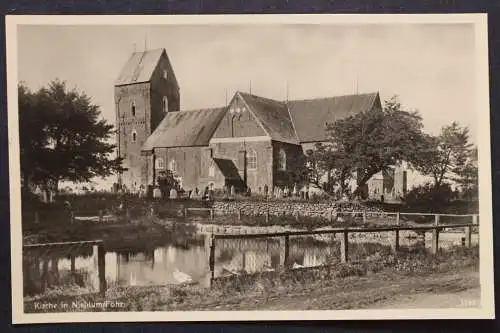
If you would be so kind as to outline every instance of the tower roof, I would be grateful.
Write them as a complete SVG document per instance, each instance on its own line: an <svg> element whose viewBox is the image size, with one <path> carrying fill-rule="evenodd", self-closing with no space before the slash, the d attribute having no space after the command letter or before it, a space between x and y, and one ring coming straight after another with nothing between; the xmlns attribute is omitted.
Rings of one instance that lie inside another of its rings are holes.
<svg viewBox="0 0 500 333"><path fill-rule="evenodd" d="M140 52L134 52L130 57L122 69L115 83L115 86L132 84L150 81L153 73L163 53L166 57L166 52L164 48L160 48L158 49L148 50Z"/></svg>

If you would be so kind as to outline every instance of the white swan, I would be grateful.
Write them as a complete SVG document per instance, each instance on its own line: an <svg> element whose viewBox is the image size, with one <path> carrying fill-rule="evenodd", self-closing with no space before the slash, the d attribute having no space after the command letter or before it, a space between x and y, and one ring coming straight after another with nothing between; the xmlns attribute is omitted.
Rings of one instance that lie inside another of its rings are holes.
<svg viewBox="0 0 500 333"><path fill-rule="evenodd" d="M180 271L176 268L173 274L174 279L179 283L189 283L193 282L193 280L191 276L187 274Z"/></svg>
<svg viewBox="0 0 500 333"><path fill-rule="evenodd" d="M302 268L305 266L298 264L294 262L294 264L292 266L293 269Z"/></svg>

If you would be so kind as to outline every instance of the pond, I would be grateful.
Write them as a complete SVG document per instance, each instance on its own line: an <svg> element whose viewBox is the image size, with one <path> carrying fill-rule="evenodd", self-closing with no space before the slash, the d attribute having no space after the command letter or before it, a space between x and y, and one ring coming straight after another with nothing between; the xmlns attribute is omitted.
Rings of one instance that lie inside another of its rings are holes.
<svg viewBox="0 0 500 333"><path fill-rule="evenodd" d="M209 288L211 275L209 264L209 242L194 236L181 245L168 242L154 248L140 251L136 249L132 250L107 251L105 255L105 275L108 287L119 286L175 285L191 281ZM56 287L78 286L97 292L99 285L97 246L87 246L60 248L39 252L31 250L24 253L23 259L24 295L38 294ZM242 240L217 240L215 252L215 277L231 274L238 274L244 272L251 273L264 270L270 270L279 268L282 253L279 239L268 239ZM334 248L323 243L302 239L297 239L290 242L290 262L296 266L316 266L326 263Z"/></svg>
<svg viewBox="0 0 500 333"><path fill-rule="evenodd" d="M211 276L209 264L210 241L208 237L198 234L171 234L166 239L144 248L144 244L137 246L128 243L119 249L107 249L105 256L105 275L108 287L123 286L174 285L190 282L209 288ZM61 247L53 249L31 250L23 252L24 295L35 295L54 288L70 286L84 288L90 292L99 290L99 278L97 252L97 246L83 246ZM215 258L214 277L271 270L275 270L284 263L283 238L270 238L217 239L215 245ZM290 237L288 257L292 268L317 266L338 261L340 257L340 241L331 235ZM359 233L350 236L349 255L351 260L361 259L390 247L390 234L381 232L378 238L365 239L368 234ZM440 238L440 247L460 244L462 233L443 233ZM414 233L401 234L400 245L412 246L420 241ZM425 247L431 246L430 233L426 233ZM473 238L473 243L478 243L477 233Z"/></svg>

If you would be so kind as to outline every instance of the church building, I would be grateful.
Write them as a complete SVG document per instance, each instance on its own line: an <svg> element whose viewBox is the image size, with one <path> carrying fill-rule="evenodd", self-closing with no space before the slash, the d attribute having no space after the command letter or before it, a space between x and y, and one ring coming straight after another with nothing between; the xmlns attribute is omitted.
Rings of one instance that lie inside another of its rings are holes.
<svg viewBox="0 0 500 333"><path fill-rule="evenodd" d="M131 190L154 185L160 172L170 169L185 190L212 186L217 189L229 185L241 188L250 188L252 192L275 186L293 185L293 180L304 161L304 152L314 147L315 143L328 141L325 129L326 123L358 113L382 108L378 92L370 93L301 100L280 101L237 91L226 106L195 110L182 110L180 103L180 88L165 48L133 53L123 68L115 84L116 119L118 130L118 154L124 158L124 167L128 169L120 177L119 181ZM391 183L403 183L402 179Z"/></svg>

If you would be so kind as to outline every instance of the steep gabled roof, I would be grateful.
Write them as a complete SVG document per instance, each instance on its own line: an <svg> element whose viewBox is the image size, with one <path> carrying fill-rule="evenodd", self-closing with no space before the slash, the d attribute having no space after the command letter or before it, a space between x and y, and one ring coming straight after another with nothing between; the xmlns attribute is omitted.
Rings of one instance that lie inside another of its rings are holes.
<svg viewBox="0 0 500 333"><path fill-rule="evenodd" d="M226 109L225 107L218 107L220 108L204 109L187 111L169 112L147 140L142 147L142 151L150 151L154 148L179 147L200 146L207 146L215 130L224 116Z"/></svg>
<svg viewBox="0 0 500 333"><path fill-rule="evenodd" d="M246 93L239 92L240 95L257 118L259 122L271 138L272 140L299 144L290 115L284 102L274 100Z"/></svg>
<svg viewBox="0 0 500 333"><path fill-rule="evenodd" d="M141 52L134 52L122 69L115 83L116 86L138 83L150 81L153 73L163 53L166 52L164 48L149 50Z"/></svg>
<svg viewBox="0 0 500 333"><path fill-rule="evenodd" d="M298 138L301 143L306 142L319 142L328 140L325 130L327 123L331 123L339 119L345 118L358 113L368 111L372 109L376 103L380 103L379 93L369 93L365 94L349 95L325 98L289 101L287 104Z"/></svg>

